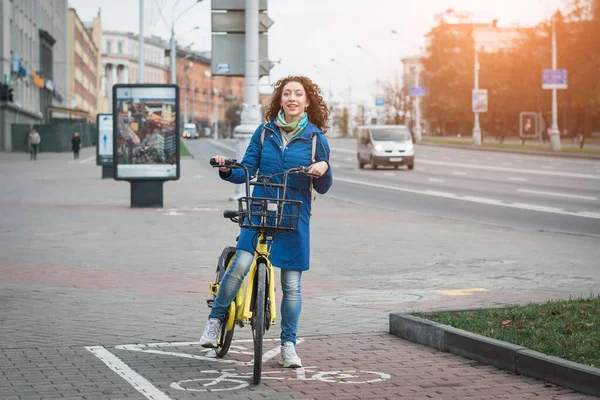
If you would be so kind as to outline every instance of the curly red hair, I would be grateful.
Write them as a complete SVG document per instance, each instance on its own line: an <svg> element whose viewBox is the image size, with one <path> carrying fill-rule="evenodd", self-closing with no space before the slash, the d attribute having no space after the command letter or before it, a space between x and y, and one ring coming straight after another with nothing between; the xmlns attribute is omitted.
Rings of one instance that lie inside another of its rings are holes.
<svg viewBox="0 0 600 400"><path fill-rule="evenodd" d="M321 88L308 78L303 76L288 76L277 81L274 86L274 90L271 98L265 109L264 117L267 121L271 121L275 120L281 108L281 101L283 89L288 82L297 82L301 84L305 90L309 105L306 111L309 121L325 133L328 127L330 111L325 103L321 94Z"/></svg>

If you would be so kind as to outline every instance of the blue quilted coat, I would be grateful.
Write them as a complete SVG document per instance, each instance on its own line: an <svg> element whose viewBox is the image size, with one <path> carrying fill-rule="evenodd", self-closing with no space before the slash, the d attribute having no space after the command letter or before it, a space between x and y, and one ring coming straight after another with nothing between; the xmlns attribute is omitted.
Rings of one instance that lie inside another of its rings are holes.
<svg viewBox="0 0 600 400"><path fill-rule="evenodd" d="M317 135L315 158L317 162L326 161L329 165L329 156L330 150L325 134L310 122L295 138L290 141L284 150L279 129L272 121L266 124L260 125L254 133L244 156L242 162L250 171L251 176L270 176L298 166L309 166L311 162L313 135ZM310 259L310 221L311 207L310 178L296 174L290 174L288 178L288 185L286 198L290 200L301 200L300 217L297 230L290 232L277 232L275 236L271 250L271 261L274 266L285 269L304 271L309 269ZM253 240L256 245L256 231L243 228L238 241L237 248L253 253ZM326 193L332 185L332 172L331 168L320 178L313 178L313 188L320 194ZM245 182L245 172L241 169L232 169L230 174L220 172L221 178L230 182L239 184ZM261 186L253 186L252 197L270 197L272 189L267 191ZM283 179L283 174L271 178L271 182L282 183ZM264 142L261 146L261 133L264 125L265 131Z"/></svg>

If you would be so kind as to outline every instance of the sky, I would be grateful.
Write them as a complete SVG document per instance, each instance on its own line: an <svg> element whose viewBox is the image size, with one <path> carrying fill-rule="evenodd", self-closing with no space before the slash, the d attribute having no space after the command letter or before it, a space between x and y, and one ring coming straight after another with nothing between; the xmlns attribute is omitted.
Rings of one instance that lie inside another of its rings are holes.
<svg viewBox="0 0 600 400"><path fill-rule="evenodd" d="M436 25L434 15L450 8L459 11L474 12L482 22L498 19L498 26L531 26L548 19L556 8L564 8L565 0L327 0L268 0L268 15L274 22L268 32L268 54L271 61L278 62L271 71L270 77L261 78L261 92L269 92L270 84L287 75L306 75L317 83L327 95L331 92L333 100L351 100L354 104L371 101L375 95L376 81L386 82L402 76L401 58L418 54L424 43L424 35ZM211 0L203 0L196 4L196 0L144 0L144 36L156 35L169 39L171 22L176 18L175 33L179 44L200 51L211 51ZM69 6L75 9L83 21L91 21L101 7L102 29L139 33L139 0L68 0Z"/></svg>

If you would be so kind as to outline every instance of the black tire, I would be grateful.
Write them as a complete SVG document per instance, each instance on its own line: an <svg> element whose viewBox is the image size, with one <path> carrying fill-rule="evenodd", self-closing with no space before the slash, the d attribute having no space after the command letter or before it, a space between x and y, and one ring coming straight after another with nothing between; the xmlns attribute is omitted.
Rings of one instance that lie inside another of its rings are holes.
<svg viewBox="0 0 600 400"><path fill-rule="evenodd" d="M364 169L365 164L360 157L359 153L358 155L357 153L357 157L359 169Z"/></svg>
<svg viewBox="0 0 600 400"><path fill-rule="evenodd" d="M253 308L252 325L254 344L254 359L253 382L256 385L260 383L262 366L263 344L263 340L265 329L266 286L266 266L264 263L260 263L257 268L256 283L256 290L254 304Z"/></svg>
<svg viewBox="0 0 600 400"><path fill-rule="evenodd" d="M409 164L408 167L409 170L413 170L414 168L414 164Z"/></svg>
<svg viewBox="0 0 600 400"><path fill-rule="evenodd" d="M232 308L235 310L235 306L228 309L229 310L225 315L218 341L217 348L215 349L216 357L221 358L227 354L231 344L234 335L235 323L232 324L231 330L227 330L227 324L229 319L231 318L235 319L235 312L232 313ZM235 299L233 301L235 304Z"/></svg>
<svg viewBox="0 0 600 400"><path fill-rule="evenodd" d="M227 312L225 315L219 336L217 346L215 350L216 356L218 358L222 358L227 354L231 344L234 335L235 323L232 324L231 330L227 330L227 325L230 318L235 319L235 297ZM226 262L226 269L228 269L231 265L235 256L235 253L230 253ZM220 278L219 281L220 284Z"/></svg>

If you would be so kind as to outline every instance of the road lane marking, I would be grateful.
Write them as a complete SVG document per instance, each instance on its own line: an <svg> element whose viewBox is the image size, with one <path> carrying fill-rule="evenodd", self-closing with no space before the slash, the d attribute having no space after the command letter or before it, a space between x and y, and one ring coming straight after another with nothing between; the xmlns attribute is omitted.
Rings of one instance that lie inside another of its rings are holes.
<svg viewBox="0 0 600 400"><path fill-rule="evenodd" d="M474 293L479 292L485 292L489 291L489 290L482 288L471 288L469 289L464 289L442 290L432 290L432 292L434 292L444 294L448 296L470 296Z"/></svg>
<svg viewBox="0 0 600 400"><path fill-rule="evenodd" d="M564 193L552 192L542 191L527 189L518 189L519 192L544 195L569 198L587 200L598 200L598 198L593 196L577 195Z"/></svg>
<svg viewBox="0 0 600 400"><path fill-rule="evenodd" d="M455 172L451 172L455 175L462 176L466 176L467 174L466 172L460 171L453 171Z"/></svg>
<svg viewBox="0 0 600 400"><path fill-rule="evenodd" d="M557 208L517 202L513 203L504 202L500 200L470 196L461 196L453 193L428 190L420 190L389 186L373 183L337 177L336 181L359 185L368 186L388 190L438 197L489 205L499 206L509 208L543 212L561 215L574 216L585 218L600 219L600 213L587 211L573 212L567 211Z"/></svg>
<svg viewBox="0 0 600 400"><path fill-rule="evenodd" d="M508 177L507 180L512 181L523 182L527 182L528 180L529 179L518 177Z"/></svg>
<svg viewBox="0 0 600 400"><path fill-rule="evenodd" d="M600 179L600 174L588 174L553 171L547 171L532 169L526 169L510 168L480 164L478 160L472 160L471 163L460 163L425 159L424 157L420 157L420 163L450 167L495 171L528 174L536 175L555 176L576 178L589 179ZM347 149L334 149L338 152L355 152Z"/></svg>
<svg viewBox="0 0 600 400"><path fill-rule="evenodd" d="M432 182L444 182L444 180L443 179L433 178L429 178L428 180Z"/></svg>
<svg viewBox="0 0 600 400"><path fill-rule="evenodd" d="M529 174L538 175L555 176L576 178L589 179L600 179L600 175L564 172L556 171L546 171L531 169L522 169L502 167L478 165L448 162L433 160L423 160L420 162L435 165L463 168L469 168L473 169L506 172Z"/></svg>
<svg viewBox="0 0 600 400"><path fill-rule="evenodd" d="M102 346L89 346L85 348L105 363L108 367L125 380L135 389L150 400L173 400L158 389L147 380L132 369L121 360Z"/></svg>

